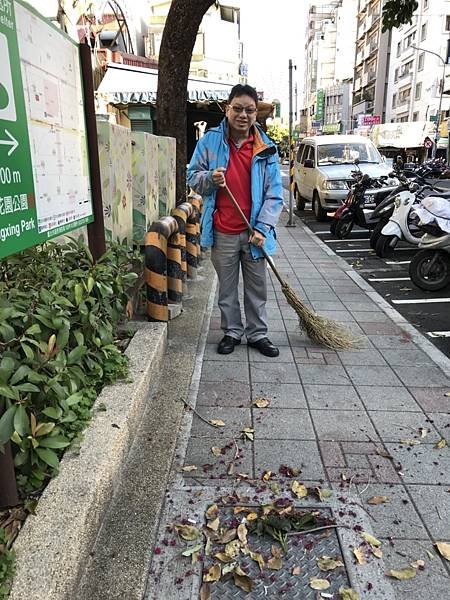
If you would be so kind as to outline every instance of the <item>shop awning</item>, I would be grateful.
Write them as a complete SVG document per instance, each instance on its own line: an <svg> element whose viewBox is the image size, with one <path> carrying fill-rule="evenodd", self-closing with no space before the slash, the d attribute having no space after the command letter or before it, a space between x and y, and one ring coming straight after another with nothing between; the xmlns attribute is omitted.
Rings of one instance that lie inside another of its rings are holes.
<svg viewBox="0 0 450 600"><path fill-rule="evenodd" d="M105 101L112 104L155 104L158 78L158 71L144 68L114 63L110 63L96 93ZM188 101L193 102L226 101L233 84L211 81L200 78L188 78Z"/></svg>
<svg viewBox="0 0 450 600"><path fill-rule="evenodd" d="M370 136L375 145L380 148L403 148L401 149L422 147L427 136L434 140L435 130L435 123L426 121L419 121L415 122L409 122L387 123L373 126Z"/></svg>

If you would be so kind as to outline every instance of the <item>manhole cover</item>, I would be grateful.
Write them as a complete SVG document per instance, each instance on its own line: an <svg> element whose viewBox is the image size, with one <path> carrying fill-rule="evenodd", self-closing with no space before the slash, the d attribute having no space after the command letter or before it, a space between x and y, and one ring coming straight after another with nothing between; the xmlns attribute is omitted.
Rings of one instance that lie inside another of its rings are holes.
<svg viewBox="0 0 450 600"><path fill-rule="evenodd" d="M253 586L251 593L251 599L261 598L274 600L279 598L303 600L316 600L320 598L338 598L338 591L341 586L350 587L345 567L339 567L330 571L324 571L319 568L317 559L324 556L343 561L340 545L335 528L308 534L287 536L286 551L282 556L282 569L272 570L265 566L261 571L257 563L249 555L239 558L239 564L247 576L251 579ZM249 599L249 594L235 585L233 574L229 573L211 585L211 600ZM270 537L248 533L248 544L252 551L262 556L266 564L272 556L272 544L279 548L280 544ZM332 519L332 513L330 509L302 506L297 508L303 512L313 511L320 512L321 519ZM310 579L313 578L326 579L331 585L321 592L310 587ZM221 515L231 522L235 517L231 508L228 514L222 508ZM213 561L204 562L204 573L211 565Z"/></svg>

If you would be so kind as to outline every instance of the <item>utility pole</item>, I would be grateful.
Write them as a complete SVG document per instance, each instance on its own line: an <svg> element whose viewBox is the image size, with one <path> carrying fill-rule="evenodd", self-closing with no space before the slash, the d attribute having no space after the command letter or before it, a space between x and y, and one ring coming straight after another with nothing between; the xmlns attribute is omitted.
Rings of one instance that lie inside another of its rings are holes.
<svg viewBox="0 0 450 600"><path fill-rule="evenodd" d="M293 81L292 72L295 67L294 66L291 59L289 59L289 219L286 227L295 227L293 215L293 189L294 159L293 129L293 87L292 85Z"/></svg>

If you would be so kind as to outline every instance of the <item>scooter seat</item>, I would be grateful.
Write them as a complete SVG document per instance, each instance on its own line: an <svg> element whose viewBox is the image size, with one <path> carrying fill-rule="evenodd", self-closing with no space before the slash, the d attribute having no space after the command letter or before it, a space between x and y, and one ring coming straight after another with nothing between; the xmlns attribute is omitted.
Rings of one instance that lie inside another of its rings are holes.
<svg viewBox="0 0 450 600"><path fill-rule="evenodd" d="M437 187L435 192L432 191L429 195L432 196L436 196L440 198L449 199L450 199L450 191L447 190L445 191L438 188Z"/></svg>

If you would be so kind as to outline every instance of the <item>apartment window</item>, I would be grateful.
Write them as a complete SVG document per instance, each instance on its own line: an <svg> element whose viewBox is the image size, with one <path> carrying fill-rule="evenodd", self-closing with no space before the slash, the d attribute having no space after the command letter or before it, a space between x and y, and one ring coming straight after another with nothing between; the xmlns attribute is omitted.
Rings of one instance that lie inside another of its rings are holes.
<svg viewBox="0 0 450 600"><path fill-rule="evenodd" d="M398 94L394 93L392 99L392 108L395 108L396 106L397 95Z"/></svg>
<svg viewBox="0 0 450 600"><path fill-rule="evenodd" d="M413 44L414 44L416 31L414 31L405 38L404 43L404 49L410 48L409 47Z"/></svg>
<svg viewBox="0 0 450 600"><path fill-rule="evenodd" d="M427 9L429 4L429 0L424 0L423 5L423 9Z"/></svg>
<svg viewBox="0 0 450 600"><path fill-rule="evenodd" d="M398 98L399 101L398 102L399 105L409 102L411 95L411 89L410 87L402 91L400 91Z"/></svg>
<svg viewBox="0 0 450 600"><path fill-rule="evenodd" d="M418 121L419 119L419 112L414 112L412 118L413 121Z"/></svg>
<svg viewBox="0 0 450 600"><path fill-rule="evenodd" d="M394 82L397 82L398 81L399 69L400 68L397 68L395 69Z"/></svg>
<svg viewBox="0 0 450 600"><path fill-rule="evenodd" d="M418 71L420 71L424 69L425 55L425 53L421 53L418 58Z"/></svg>
<svg viewBox="0 0 450 600"><path fill-rule="evenodd" d="M416 84L415 91L415 100L419 100L421 96L422 82L420 82Z"/></svg>
<svg viewBox="0 0 450 600"><path fill-rule="evenodd" d="M398 42L397 47L397 57L399 57L401 53L401 42Z"/></svg>
<svg viewBox="0 0 450 600"><path fill-rule="evenodd" d="M424 41L426 39L427 31L427 23L424 23L421 28L421 41Z"/></svg>
<svg viewBox="0 0 450 600"><path fill-rule="evenodd" d="M446 18L446 23L445 27L446 31L450 31L450 15L447 15Z"/></svg>

